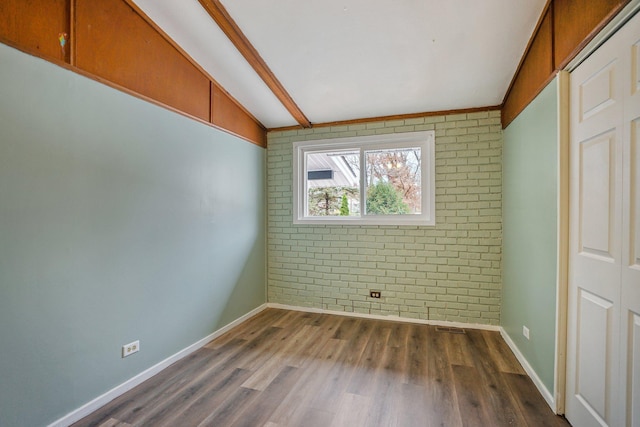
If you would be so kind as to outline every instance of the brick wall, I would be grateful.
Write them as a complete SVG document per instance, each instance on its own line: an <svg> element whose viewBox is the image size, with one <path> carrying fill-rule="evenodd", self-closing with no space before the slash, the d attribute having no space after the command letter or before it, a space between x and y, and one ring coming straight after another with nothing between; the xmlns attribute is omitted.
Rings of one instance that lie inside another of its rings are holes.
<svg viewBox="0 0 640 427"><path fill-rule="evenodd" d="M341 311L401 316L401 317L498 325L500 312L502 225L501 213L502 135L499 111L492 111L300 130L272 132L268 135L267 166L268 206L268 302ZM358 226L294 225L292 219L292 141L416 131L435 130L436 142L436 226ZM382 299L369 298L369 289L382 290Z"/></svg>

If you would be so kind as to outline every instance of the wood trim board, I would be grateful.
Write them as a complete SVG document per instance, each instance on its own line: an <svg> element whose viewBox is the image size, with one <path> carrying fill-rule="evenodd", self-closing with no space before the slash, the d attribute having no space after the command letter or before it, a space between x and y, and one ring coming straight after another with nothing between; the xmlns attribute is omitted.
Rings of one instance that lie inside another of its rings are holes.
<svg viewBox="0 0 640 427"><path fill-rule="evenodd" d="M402 120L417 118L439 116L457 114L464 114L489 111L498 111L502 108L500 104L495 106L489 106L469 108L464 109L446 110L426 112L406 114L385 116L338 121L312 124L311 128L317 128L358 124L363 124L383 121ZM290 126L268 129L267 132L273 132L293 130L302 129L302 126Z"/></svg>
<svg viewBox="0 0 640 427"><path fill-rule="evenodd" d="M556 298L556 343L555 366L555 387L554 394L556 407L555 412L559 414L565 414L566 371L567 325L568 290L569 226L569 145L570 100L569 91L570 86L569 75L568 71L559 71L558 76L558 207L558 240L557 244L558 256Z"/></svg>

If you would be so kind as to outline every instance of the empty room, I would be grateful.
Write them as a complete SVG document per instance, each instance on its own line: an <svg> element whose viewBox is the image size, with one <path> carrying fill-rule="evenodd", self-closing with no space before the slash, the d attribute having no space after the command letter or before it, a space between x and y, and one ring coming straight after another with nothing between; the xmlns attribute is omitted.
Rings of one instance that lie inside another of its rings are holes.
<svg viewBox="0 0 640 427"><path fill-rule="evenodd" d="M640 0L0 0L0 427L255 426L278 427L543 426L640 427L640 12Z"/></svg>

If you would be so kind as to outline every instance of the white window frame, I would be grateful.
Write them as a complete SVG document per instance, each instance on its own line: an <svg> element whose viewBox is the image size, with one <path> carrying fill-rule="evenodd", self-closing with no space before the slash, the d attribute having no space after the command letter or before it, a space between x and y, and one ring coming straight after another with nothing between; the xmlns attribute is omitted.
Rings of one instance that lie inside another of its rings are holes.
<svg viewBox="0 0 640 427"><path fill-rule="evenodd" d="M293 224L356 225L410 225L435 226L435 131L421 131L416 132L389 134L293 142ZM421 147L421 214L375 215L366 215L365 178L366 173L360 173L360 189L361 211L360 216L347 217L339 216L311 217L306 215L308 200L306 154L317 152L339 150L359 150L360 156L361 170L364 170L364 150L404 148Z"/></svg>

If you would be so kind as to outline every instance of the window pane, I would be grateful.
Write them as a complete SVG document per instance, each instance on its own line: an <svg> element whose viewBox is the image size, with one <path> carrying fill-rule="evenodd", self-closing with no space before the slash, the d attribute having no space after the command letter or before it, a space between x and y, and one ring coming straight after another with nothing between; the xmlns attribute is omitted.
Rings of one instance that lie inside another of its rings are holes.
<svg viewBox="0 0 640 427"><path fill-rule="evenodd" d="M366 176L366 215L388 215L421 214L421 148L411 148L370 150L365 150Z"/></svg>
<svg viewBox="0 0 640 427"><path fill-rule="evenodd" d="M360 197L359 193L360 181L360 171L359 152L352 150L346 151L340 151L305 153L306 167L307 215L312 217L327 216L360 216Z"/></svg>
<svg viewBox="0 0 640 427"><path fill-rule="evenodd" d="M293 142L293 167L293 224L372 225L418 225L435 226L435 190L434 131L425 131L393 134L359 136L353 137Z"/></svg>

